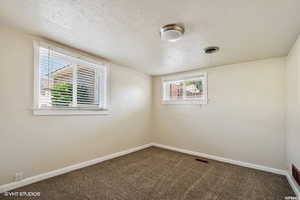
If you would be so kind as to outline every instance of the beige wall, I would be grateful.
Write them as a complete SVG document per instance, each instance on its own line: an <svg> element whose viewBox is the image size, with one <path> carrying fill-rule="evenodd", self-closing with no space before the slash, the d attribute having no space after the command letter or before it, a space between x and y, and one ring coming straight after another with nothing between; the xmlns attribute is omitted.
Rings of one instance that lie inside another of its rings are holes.
<svg viewBox="0 0 300 200"><path fill-rule="evenodd" d="M115 65L111 65L111 94L112 114L109 116L33 116L31 108L33 104L33 42L31 36L4 27L0 27L0 133L1 137L0 144L0 185L11 182L16 172L24 171L24 176L27 177L92 159L98 157L145 144L150 142L149 133L149 124L151 100L151 77L129 69Z"/></svg>
<svg viewBox="0 0 300 200"><path fill-rule="evenodd" d="M298 39L291 50L287 58L287 108L286 131L287 153L288 167L291 168L292 162L299 170L300 168L300 122L299 124L300 116L300 35ZM300 192L300 187L299 190Z"/></svg>
<svg viewBox="0 0 300 200"><path fill-rule="evenodd" d="M195 105L162 105L160 102L160 95L161 77L155 77L153 83L153 99L155 126L154 142L190 150L233 159L282 169L286 169L285 158L285 142L284 125L285 101L284 97L285 73L285 57L224 66L194 71L204 71L208 72L208 94L209 104L201 106Z"/></svg>
<svg viewBox="0 0 300 200"><path fill-rule="evenodd" d="M288 88L287 139L287 149L285 145L285 58L278 58L198 70L208 72L208 105L161 105L160 100L160 77L151 77L124 67L112 64L111 69L111 94L112 114L108 116L33 116L31 108L33 101L33 51L32 44L34 37L2 26L0 32L0 89L0 185L11 182L16 172L24 172L24 176L28 177L134 147L151 142L155 142L172 146L238 160L282 169L286 169L286 148L289 162L300 166L299 145L295 142L300 140L298 132L299 128L297 121L299 111L299 80L298 80L300 60L300 42L297 43L287 59L288 66L287 81Z"/></svg>

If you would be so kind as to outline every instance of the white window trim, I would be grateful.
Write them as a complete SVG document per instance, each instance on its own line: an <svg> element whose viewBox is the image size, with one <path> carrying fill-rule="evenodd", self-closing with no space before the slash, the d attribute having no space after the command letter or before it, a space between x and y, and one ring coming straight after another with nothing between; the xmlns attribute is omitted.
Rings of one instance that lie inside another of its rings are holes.
<svg viewBox="0 0 300 200"><path fill-rule="evenodd" d="M107 115L111 114L110 111L110 72L109 63L105 61L97 61L88 57L68 51L50 44L40 41L33 41L34 57L34 84L33 107L33 115ZM98 67L105 65L104 72L106 74L104 82L105 85L101 88L105 92L103 92L106 98L103 99L104 108L95 109L95 108L91 109L85 108L83 109L79 107L77 108L68 108L64 109L48 108L40 108L39 105L40 81L39 64L39 47L49 48L49 47L55 51L59 52L72 57L78 61L77 58L84 62L94 65Z"/></svg>
<svg viewBox="0 0 300 200"><path fill-rule="evenodd" d="M207 72L199 72L197 73L188 73L181 75L176 75L164 77L161 78L161 103L164 104L176 104L180 105L189 104L196 104L200 105L209 103L208 102L207 79ZM195 99L187 100L189 99L179 100L167 100L165 99L164 82L167 81L176 81L188 79L192 78L196 78L199 77L203 77L205 83L203 88L204 92L204 98L200 99Z"/></svg>

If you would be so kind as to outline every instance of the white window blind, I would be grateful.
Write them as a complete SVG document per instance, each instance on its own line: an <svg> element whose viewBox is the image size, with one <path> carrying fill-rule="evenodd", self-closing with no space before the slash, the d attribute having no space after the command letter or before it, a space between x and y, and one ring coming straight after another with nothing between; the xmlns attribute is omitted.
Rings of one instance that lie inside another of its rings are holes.
<svg viewBox="0 0 300 200"><path fill-rule="evenodd" d="M38 49L38 92L37 106L41 109L54 109L65 110L69 109L84 110L102 110L106 109L106 71L104 65L97 65L56 50L52 49L51 47L39 46Z"/></svg>
<svg viewBox="0 0 300 200"><path fill-rule="evenodd" d="M189 103L206 104L207 102L207 86L206 73L202 73L197 75L185 77L165 78L163 78L162 83L163 94L162 97L163 103L179 103L177 102L185 103Z"/></svg>

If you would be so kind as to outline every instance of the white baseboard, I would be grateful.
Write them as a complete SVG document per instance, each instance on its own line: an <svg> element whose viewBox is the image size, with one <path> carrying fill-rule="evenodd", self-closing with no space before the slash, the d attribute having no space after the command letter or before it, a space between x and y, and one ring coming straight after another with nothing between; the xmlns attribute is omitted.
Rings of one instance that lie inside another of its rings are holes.
<svg viewBox="0 0 300 200"><path fill-rule="evenodd" d="M198 152L188 150L174 147L169 146L155 143L152 143L152 145L158 147L162 148L179 152L188 154L205 158L223 162L241 166L251 168L269 172L282 175L286 175L286 170L277 169L260 165L244 162L230 159L222 157L216 156Z"/></svg>
<svg viewBox="0 0 300 200"><path fill-rule="evenodd" d="M294 180L290 174L285 170L277 169L265 166L249 163L230 159L212 155L207 154L188 150L169 146L161 144L153 143L152 142L152 146L154 146L170 150L188 154L214 160L222 162L224 162L240 166L245 167L251 168L264 171L282 175L286 176L288 181L297 197L300 200L300 192L299 188Z"/></svg>
<svg viewBox="0 0 300 200"><path fill-rule="evenodd" d="M26 178L20 181L14 182L8 184L0 185L0 193L8 191L27 185L50 178L56 176L64 174L78 169L93 165L108 160L128 154L137 151L153 146L179 152L201 157L228 163L245 167L256 169L273 173L278 174L285 175L298 198L300 199L300 193L296 184L293 179L287 171L264 166L235 160L207 154L188 150L155 143L150 143L144 145L133 148L123 151L101 157L91 160L80 163L56 170L41 174L31 177Z"/></svg>
<svg viewBox="0 0 300 200"><path fill-rule="evenodd" d="M294 179L289 172L286 172L286 176L288 180L288 181L292 188L298 199L300 200L300 191L299 187L295 181Z"/></svg>
<svg viewBox="0 0 300 200"><path fill-rule="evenodd" d="M141 146L140 146L123 151L108 155L91 160L80 163L63 168L52 171L34 176L23 179L23 180L10 183L2 185L0 185L0 193L2 193L8 191L27 185L46 179L63 174L82 168L89 166L108 160L128 154L137 151L150 147L153 144L146 144Z"/></svg>

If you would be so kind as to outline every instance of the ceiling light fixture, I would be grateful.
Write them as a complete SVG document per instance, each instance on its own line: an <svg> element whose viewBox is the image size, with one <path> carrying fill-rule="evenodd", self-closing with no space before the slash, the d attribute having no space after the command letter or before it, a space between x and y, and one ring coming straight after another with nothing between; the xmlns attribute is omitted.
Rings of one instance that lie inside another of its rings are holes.
<svg viewBox="0 0 300 200"><path fill-rule="evenodd" d="M169 24L164 26L163 26L160 31L160 35L162 40L174 42L172 41L176 41L182 37L185 31L184 27L177 24Z"/></svg>
<svg viewBox="0 0 300 200"><path fill-rule="evenodd" d="M220 48L216 46L209 46L211 47L206 47L204 50L205 53L208 54L212 54L217 52L217 50L218 52Z"/></svg>

